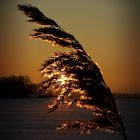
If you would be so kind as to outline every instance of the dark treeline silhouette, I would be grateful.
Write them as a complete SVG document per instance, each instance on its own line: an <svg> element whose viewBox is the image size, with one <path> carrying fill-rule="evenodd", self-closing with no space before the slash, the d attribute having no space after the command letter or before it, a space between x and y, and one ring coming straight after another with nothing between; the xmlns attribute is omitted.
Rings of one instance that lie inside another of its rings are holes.
<svg viewBox="0 0 140 140"><path fill-rule="evenodd" d="M114 93L114 97L117 98L140 98L140 93Z"/></svg>
<svg viewBox="0 0 140 140"><path fill-rule="evenodd" d="M19 97L29 97L35 94L36 88L37 90L37 85L33 83L32 82L30 79L30 77L26 76L20 76L10 75L12 76L4 77L0 77L0 97L2 98L6 98L6 97L10 98Z"/></svg>

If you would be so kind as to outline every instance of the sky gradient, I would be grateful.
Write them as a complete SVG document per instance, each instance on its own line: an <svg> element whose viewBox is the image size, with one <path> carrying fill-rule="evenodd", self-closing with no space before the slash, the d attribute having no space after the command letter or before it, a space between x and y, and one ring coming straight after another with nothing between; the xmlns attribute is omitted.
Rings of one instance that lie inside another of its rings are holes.
<svg viewBox="0 0 140 140"><path fill-rule="evenodd" d="M36 1L30 0L1 0L0 9L0 15L1 19L0 24L0 76L7 76L12 74L19 75L26 75L30 76L32 81L37 83L41 81L41 76L39 70L42 63L56 51L61 51L64 49L62 48L53 47L46 42L42 42L38 40L31 40L27 37L36 26L34 23L30 23L26 22L27 18L19 11L17 9L17 4L31 4L37 7L44 13L49 17L54 19L59 25L63 27L65 31L69 32L75 36L78 39L92 59L99 64L103 73L104 78L107 84L112 90L114 92L119 92L140 93L140 60L139 56L140 50L140 3L138 0L73 0L65 1L67 0L40 0Z"/></svg>

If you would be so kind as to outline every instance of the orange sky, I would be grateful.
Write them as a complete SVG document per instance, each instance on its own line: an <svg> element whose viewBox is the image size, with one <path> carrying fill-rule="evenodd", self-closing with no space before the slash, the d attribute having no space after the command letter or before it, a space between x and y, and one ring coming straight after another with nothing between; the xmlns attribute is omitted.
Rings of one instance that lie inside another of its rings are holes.
<svg viewBox="0 0 140 140"><path fill-rule="evenodd" d="M136 92L140 93L140 61L139 57L140 47L140 31L139 26L140 21L139 17L140 9L140 3L135 0L115 0L76 0L72 0L68 1L62 0L57 1L55 0L41 0L37 1L30 1L31 4L36 6L48 16L54 19L67 31L75 35L75 36L81 43L85 49L98 64L100 65L104 75L104 78L106 82L114 92L129 92L133 93ZM52 47L45 42L43 42L36 40L29 40L28 36L36 25L32 23L24 22L28 19L19 11L18 12L16 5L30 2L26 0L1 0L0 11L0 15L1 19L0 24L0 76L5 76L13 74L20 75L29 75L34 82L40 82L41 80L40 74L38 70L43 62L50 56L51 56L53 52L63 50L62 48Z"/></svg>

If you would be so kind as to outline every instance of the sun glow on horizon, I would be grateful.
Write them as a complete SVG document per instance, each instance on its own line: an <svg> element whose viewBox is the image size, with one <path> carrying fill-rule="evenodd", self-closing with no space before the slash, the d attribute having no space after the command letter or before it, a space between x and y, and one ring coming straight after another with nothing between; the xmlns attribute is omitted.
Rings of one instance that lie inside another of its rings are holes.
<svg viewBox="0 0 140 140"><path fill-rule="evenodd" d="M125 3L121 1L112 2L111 0L107 2L103 1L92 1L88 2L83 0L79 0L75 1L73 0L68 2L61 1L55 1L55 3L52 1L32 1L31 3L35 6L39 7L47 15L57 21L62 25L65 30L73 34L80 42L84 47L87 52L90 52L91 57L95 59L96 62L98 62L104 75L105 80L114 92L140 92L140 79L138 79L140 67L139 58L139 14L139 4L136 3L136 0ZM33 28L33 25L25 22L27 19L21 13L17 11L16 5L19 4L19 1L13 0L12 2L8 0L1 0L1 11L0 13L2 18L0 25L1 29L0 38L0 65L1 69L0 72L0 76L5 76L13 74L18 75L26 75L30 76L33 82L39 83L41 79L40 73L38 71L42 62L50 56L54 52L59 49L49 46L47 43L39 41L29 40L27 36L30 34ZM82 13L84 8L84 14ZM20 3L25 2L24 0Z"/></svg>

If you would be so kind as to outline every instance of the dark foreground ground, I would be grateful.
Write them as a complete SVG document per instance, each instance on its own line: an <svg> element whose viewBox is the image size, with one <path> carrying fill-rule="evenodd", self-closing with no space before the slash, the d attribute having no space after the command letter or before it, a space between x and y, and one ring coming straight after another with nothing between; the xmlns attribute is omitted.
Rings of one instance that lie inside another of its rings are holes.
<svg viewBox="0 0 140 140"><path fill-rule="evenodd" d="M92 133L89 135L82 135L76 130L65 132L56 131L56 127L60 125L62 122L67 121L78 119L88 119L90 118L90 114L88 111L81 109L72 108L68 110L67 109L63 109L56 111L52 113L48 113L48 108L47 110L48 103L52 100L45 98L25 98L23 99L0 99L0 140L123 140L123 138L119 133L113 134L101 132L96 132ZM122 119L126 128L126 132L128 137L128 140L136 140L140 139L140 97L139 99L135 98L117 98L116 100L118 108L118 109L121 113L122 117Z"/></svg>

